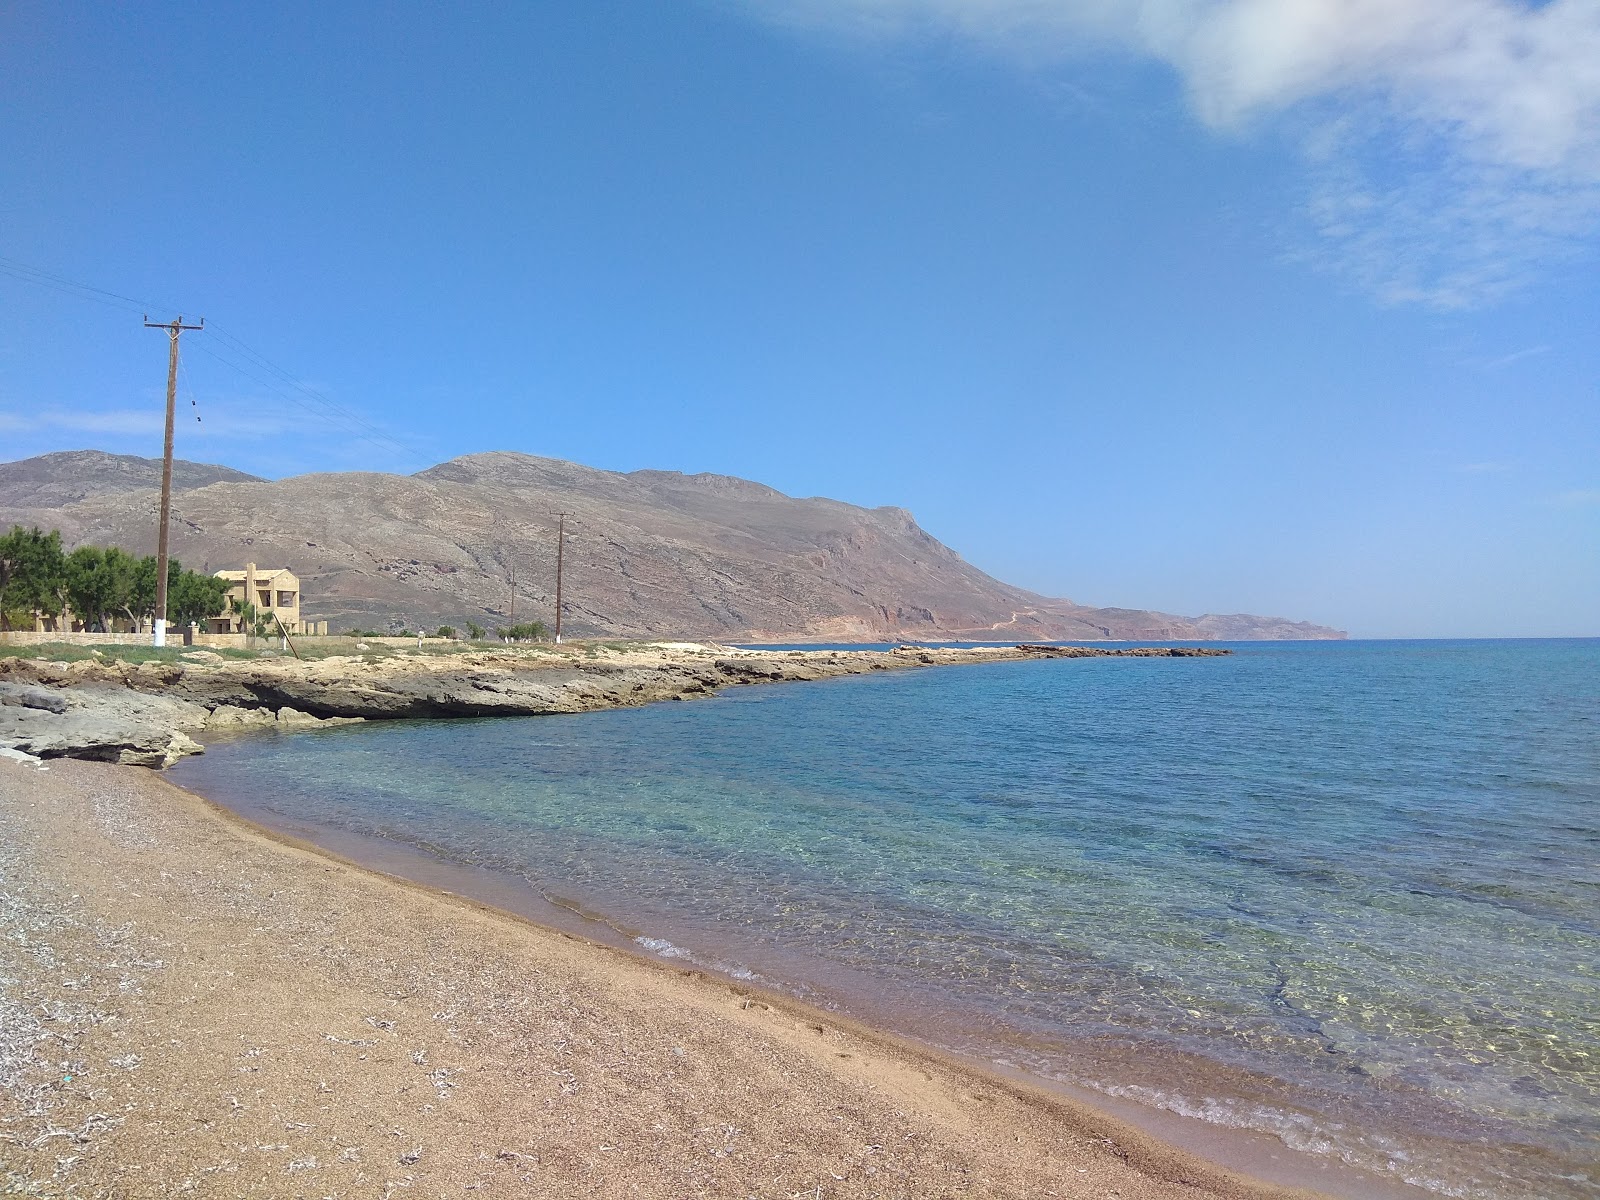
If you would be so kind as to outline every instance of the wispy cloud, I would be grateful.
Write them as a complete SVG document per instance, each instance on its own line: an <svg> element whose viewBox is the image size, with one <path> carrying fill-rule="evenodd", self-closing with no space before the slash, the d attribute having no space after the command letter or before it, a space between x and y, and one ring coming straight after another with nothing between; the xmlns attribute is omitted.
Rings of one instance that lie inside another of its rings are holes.
<svg viewBox="0 0 1600 1200"><path fill-rule="evenodd" d="M1487 371L1500 370L1517 362L1549 353L1554 348L1548 345L1539 345L1496 357L1479 364L1481 369Z"/></svg>
<svg viewBox="0 0 1600 1200"><path fill-rule="evenodd" d="M1561 507L1577 508L1600 507L1600 488L1570 489L1553 496L1554 503Z"/></svg>
<svg viewBox="0 0 1600 1200"><path fill-rule="evenodd" d="M164 415L157 407L146 409L83 410L49 409L33 412L0 413L0 431L19 433L45 433L54 431L102 436L147 436L160 441L164 431ZM296 427L298 422L286 414L211 404L206 419L197 421L191 411L179 411L180 436L184 439L252 439L282 434Z"/></svg>
<svg viewBox="0 0 1600 1200"><path fill-rule="evenodd" d="M1196 117L1213 130L1238 134L1291 114L1309 171L1304 215L1314 237L1305 255L1353 279L1385 301L1453 308L1482 304L1523 285L1542 267L1579 251L1600 219L1600 3L1592 0L1254 0L744 0L750 8L787 24L832 26L869 38L952 33L1037 64L1115 48L1164 61L1182 77Z"/></svg>
<svg viewBox="0 0 1600 1200"><path fill-rule="evenodd" d="M33 413L23 412L0 413L0 431L23 433L57 430L102 435L128 435L153 434L158 437L163 433L163 419L161 414L145 410L76 411L69 410L47 410Z"/></svg>

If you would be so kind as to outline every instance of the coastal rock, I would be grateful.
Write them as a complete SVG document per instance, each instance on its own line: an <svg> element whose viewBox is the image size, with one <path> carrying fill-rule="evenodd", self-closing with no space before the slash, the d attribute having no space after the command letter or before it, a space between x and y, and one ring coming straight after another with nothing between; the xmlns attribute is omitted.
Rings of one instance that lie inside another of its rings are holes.
<svg viewBox="0 0 1600 1200"><path fill-rule="evenodd" d="M323 727L362 722L365 718L357 716L340 716L321 718L300 711L292 707L285 706L278 710L275 717L276 725L283 730ZM265 714L267 710L257 710ZM266 714L270 720L272 714Z"/></svg>
<svg viewBox="0 0 1600 1200"><path fill-rule="evenodd" d="M63 715L39 714L39 720L12 720L0 712L0 744L41 758L72 757L164 768L186 754L201 753L204 748L183 732L157 722L141 722L73 711Z"/></svg>
<svg viewBox="0 0 1600 1200"><path fill-rule="evenodd" d="M210 713L206 721L206 728L217 729L252 727L261 727L273 724L276 718L271 710L258 708L247 708L229 704L219 704Z"/></svg>
<svg viewBox="0 0 1600 1200"><path fill-rule="evenodd" d="M16 684L0 681L0 705L37 709L57 714L64 713L69 705L66 698L59 693L42 688Z"/></svg>
<svg viewBox="0 0 1600 1200"><path fill-rule="evenodd" d="M706 695L724 686L814 680L871 672L1049 657L1173 657L1230 653L1226 650L1171 647L1122 649L1030 645L965 649L903 647L895 651L753 651L685 644L464 652L448 656L390 655L376 657L332 656L318 660L263 658L128 666L114 661L61 664L0 658L0 744L47 757L72 756L162 766L199 749L188 730L309 729L352 720L566 714Z"/></svg>
<svg viewBox="0 0 1600 1200"><path fill-rule="evenodd" d="M149 766L166 766L180 757L203 750L183 731L203 727L208 715L203 707L172 697L147 694L124 687L94 685L47 694L47 699L62 703L46 706L0 705L0 744L43 758L68 756ZM15 686L0 680L9 692Z"/></svg>

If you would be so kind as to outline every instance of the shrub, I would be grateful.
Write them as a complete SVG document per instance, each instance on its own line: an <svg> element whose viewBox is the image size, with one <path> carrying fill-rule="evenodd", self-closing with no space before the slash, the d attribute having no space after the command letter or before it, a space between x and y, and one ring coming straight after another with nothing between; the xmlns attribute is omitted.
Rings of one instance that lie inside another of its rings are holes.
<svg viewBox="0 0 1600 1200"><path fill-rule="evenodd" d="M499 635L514 641L533 640L541 640L546 636L547 630L543 622L535 621L533 622L521 623L496 631Z"/></svg>

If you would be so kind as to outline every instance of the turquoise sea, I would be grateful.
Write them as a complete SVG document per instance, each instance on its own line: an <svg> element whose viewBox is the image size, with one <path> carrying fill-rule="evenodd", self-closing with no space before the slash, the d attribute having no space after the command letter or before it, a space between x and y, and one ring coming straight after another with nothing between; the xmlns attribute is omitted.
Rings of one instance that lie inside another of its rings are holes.
<svg viewBox="0 0 1600 1200"><path fill-rule="evenodd" d="M1600 1196L1600 640L1590 641L1241 643L1232 658L1048 660L890 673L818 683L734 689L712 699L574 716L382 724L224 742L173 769L173 779L267 824L348 848L398 846L590 913L646 951L776 987L1008 1067L1207 1123L1266 1133L1291 1148L1446 1196L1557 1199Z"/></svg>

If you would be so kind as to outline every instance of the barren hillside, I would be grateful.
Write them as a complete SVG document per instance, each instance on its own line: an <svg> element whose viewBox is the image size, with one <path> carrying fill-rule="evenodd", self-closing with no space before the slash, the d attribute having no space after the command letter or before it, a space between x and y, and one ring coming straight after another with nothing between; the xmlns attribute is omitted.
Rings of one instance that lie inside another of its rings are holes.
<svg viewBox="0 0 1600 1200"><path fill-rule="evenodd" d="M216 570L245 563L291 567L303 580L306 616L347 627L505 624L511 615L513 571L516 620L553 619L556 512L568 512L564 625L573 634L766 640L991 638L995 640L1324 638L1343 636L1325 627L1254 616L1177 617L1139 610L1086 608L1012 587L981 572L922 530L903 508L866 509L826 499L794 499L755 482L723 476L644 471L622 474L514 452L467 455L411 476L370 473L315 474L268 482L220 467L183 463L176 468L172 549L188 566ZM141 553L153 549L159 461L81 452L0 464L0 522L59 527L69 543L116 544Z"/></svg>

